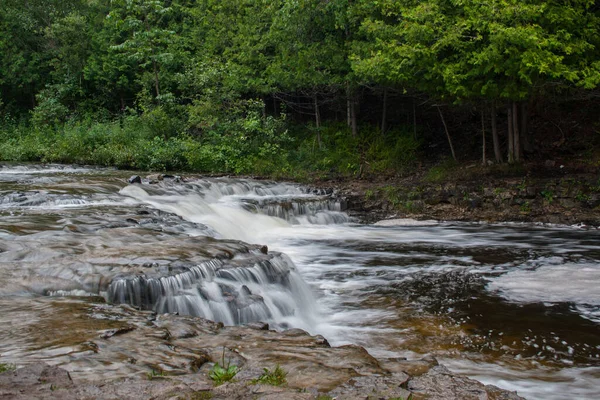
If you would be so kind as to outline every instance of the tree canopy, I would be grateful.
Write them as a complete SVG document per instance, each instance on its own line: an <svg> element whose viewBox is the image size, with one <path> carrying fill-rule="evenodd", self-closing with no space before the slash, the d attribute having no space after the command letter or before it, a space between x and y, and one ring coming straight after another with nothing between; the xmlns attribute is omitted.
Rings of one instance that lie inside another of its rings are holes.
<svg viewBox="0 0 600 400"><path fill-rule="evenodd" d="M252 100L262 102L263 116L278 116L284 110L300 119L345 121L354 124L377 124L385 126L388 93L416 93L436 104L488 107L504 106L517 113L516 105L560 91L592 92L600 85L600 6L594 0L490 0L485 2L466 0L126 0L4 0L0 12L0 115L29 119L38 126L60 124L90 115L94 118L116 119L126 113L165 112L185 122L178 128L181 133L199 134L239 111L243 114ZM382 121L377 121L370 110L374 98L380 99L384 93Z"/></svg>

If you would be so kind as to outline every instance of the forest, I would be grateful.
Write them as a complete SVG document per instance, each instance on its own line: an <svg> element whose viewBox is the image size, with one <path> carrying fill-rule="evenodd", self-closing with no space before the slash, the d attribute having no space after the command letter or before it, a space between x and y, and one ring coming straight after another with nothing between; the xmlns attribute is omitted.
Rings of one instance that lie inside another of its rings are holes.
<svg viewBox="0 0 600 400"><path fill-rule="evenodd" d="M516 163L536 159L570 159L589 166L600 166L600 6L595 1L489 0L485 2L466 0L2 0L0 11L0 159L7 161L32 161L92 164L156 171L177 170L299 178L307 174L359 176L406 174L424 162L445 160L491 163Z"/></svg>

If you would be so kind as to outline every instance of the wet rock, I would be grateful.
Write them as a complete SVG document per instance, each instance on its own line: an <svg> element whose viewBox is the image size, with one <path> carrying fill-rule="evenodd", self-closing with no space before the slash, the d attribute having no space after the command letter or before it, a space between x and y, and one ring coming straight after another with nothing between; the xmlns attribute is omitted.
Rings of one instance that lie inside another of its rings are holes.
<svg viewBox="0 0 600 400"><path fill-rule="evenodd" d="M133 175L128 179L128 183L131 184L141 184L142 182L141 177L138 175Z"/></svg>
<svg viewBox="0 0 600 400"><path fill-rule="evenodd" d="M431 369L439 364L436 358L432 356L428 356L421 359L415 360L409 360L396 358L380 360L380 365L387 370L397 373L404 373L414 377L422 375L426 373Z"/></svg>
<svg viewBox="0 0 600 400"><path fill-rule="evenodd" d="M73 394L65 391L73 388L73 382L68 372L63 369L43 364L32 364L16 370L0 374L0 398L5 399L51 399L58 398L73 399L77 398Z"/></svg>
<svg viewBox="0 0 600 400"><path fill-rule="evenodd" d="M197 372L202 366L211 361L210 357L206 354L202 353L204 354L202 354L195 358L189 363L189 367L192 372Z"/></svg>
<svg viewBox="0 0 600 400"><path fill-rule="evenodd" d="M316 335L316 344L321 346L330 347L331 347L329 343L326 338L321 335Z"/></svg>
<svg viewBox="0 0 600 400"><path fill-rule="evenodd" d="M155 184L161 181L163 181L164 177L164 175L162 174L150 174L152 175L148 175L146 178L150 184Z"/></svg>
<svg viewBox="0 0 600 400"><path fill-rule="evenodd" d="M430 400L493 400L497 399L512 400L525 400L514 392L505 391L490 385L486 386L479 382L465 377L453 375L445 366L437 366L430 369L427 373L408 381L408 389L416 394L424 396Z"/></svg>
<svg viewBox="0 0 600 400"><path fill-rule="evenodd" d="M473 197L468 200L468 207L471 209L481 208L482 204L482 200L478 197Z"/></svg>
<svg viewBox="0 0 600 400"><path fill-rule="evenodd" d="M579 204L579 202L573 199L569 198L560 198L559 201L559 203L562 207L570 209L576 208Z"/></svg>
<svg viewBox="0 0 600 400"><path fill-rule="evenodd" d="M251 322L253 323L246 324L246 326L252 329L264 331L267 330L269 330L269 325L268 323L260 322Z"/></svg>
<svg viewBox="0 0 600 400"><path fill-rule="evenodd" d="M117 335L123 334L131 331L135 329L135 327L133 326L125 326L120 328L110 329L99 332L99 337L103 339L107 339Z"/></svg>
<svg viewBox="0 0 600 400"><path fill-rule="evenodd" d="M347 382L327 394L331 397L333 397L337 400L372 399L383 399L398 398L407 399L411 394L411 392L401 387L410 378L405 374L395 375L390 376L362 376L351 379Z"/></svg>
<svg viewBox="0 0 600 400"><path fill-rule="evenodd" d="M264 254L268 254L268 247L265 245L264 245L260 248L260 252Z"/></svg>
<svg viewBox="0 0 600 400"><path fill-rule="evenodd" d="M532 199L536 197L538 191L539 191L536 187L530 186L528 186L525 191L525 197L529 199Z"/></svg>
<svg viewBox="0 0 600 400"><path fill-rule="evenodd" d="M281 332L255 329L247 326L226 327L204 319L170 314L160 316L153 323L146 320L148 313L125 307L88 305L80 304L81 310L75 314L80 321L70 328L69 340L81 340L83 344L107 330L94 330L94 320L112 324L121 320L136 328L111 337L98 352L74 353L75 344L65 344L63 356L60 348L55 349L55 361L68 366L77 383L73 385L67 373L56 367L51 367L53 372L40 373L45 366L34 364L29 367L35 372L19 377L13 372L0 375L0 397L10 399L81 399L150 398L159 399L209 397L216 399L315 399L320 394L340 399L377 399L408 398L411 389L418 395L427 395L434 399L492 399L515 400L520 398L514 394L461 377L453 376L445 368L433 366L438 363L434 358L421 360L419 365L426 370L420 376L410 379L404 371L414 362L399 359L378 361L360 346L327 347L322 336L312 336L299 329ZM241 367L235 382L215 387L208 376L215 362ZM287 386L276 387L254 383L265 367L270 369L279 364L287 373ZM148 379L151 370L166 374ZM94 314L85 313L85 307L93 307ZM197 334L192 335L175 333L192 331ZM99 314L105 314L104 319L99 319Z"/></svg>

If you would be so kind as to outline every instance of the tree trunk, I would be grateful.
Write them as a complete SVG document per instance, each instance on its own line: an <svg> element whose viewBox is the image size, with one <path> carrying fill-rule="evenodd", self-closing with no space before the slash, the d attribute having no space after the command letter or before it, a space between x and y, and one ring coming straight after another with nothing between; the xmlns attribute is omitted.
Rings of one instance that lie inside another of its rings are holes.
<svg viewBox="0 0 600 400"><path fill-rule="evenodd" d="M514 139L513 122L512 107L509 103L508 109L507 107L508 137L508 163L510 164L514 163Z"/></svg>
<svg viewBox="0 0 600 400"><path fill-rule="evenodd" d="M521 126L520 130L522 141L522 147L525 153L533 153L533 141L528 128L528 122L529 118L528 111L528 105L526 101L523 101L520 106L520 116Z"/></svg>
<svg viewBox="0 0 600 400"><path fill-rule="evenodd" d="M455 162L457 160L452 142L443 114L438 104L437 108L442 121L447 138L450 148L452 156Z"/></svg>
<svg viewBox="0 0 600 400"><path fill-rule="evenodd" d="M414 98L413 99L413 137L416 141L417 135L417 125L416 106L416 102Z"/></svg>
<svg viewBox="0 0 600 400"><path fill-rule="evenodd" d="M119 95L120 98L121 112L124 112L125 110L125 102L122 91Z"/></svg>
<svg viewBox="0 0 600 400"><path fill-rule="evenodd" d="M388 92L387 87L385 90L384 88L383 99L382 122L381 123L381 135L384 137L387 129L386 119L387 121L387 110Z"/></svg>
<svg viewBox="0 0 600 400"><path fill-rule="evenodd" d="M351 114L352 114L351 104L350 87L348 82L346 85L347 110L347 126L351 128L352 122L352 118Z"/></svg>
<svg viewBox="0 0 600 400"><path fill-rule="evenodd" d="M491 118L492 130L492 134L494 150L495 158L497 163L502 163L503 161L500 146L497 127L496 105L494 101L492 104Z"/></svg>
<svg viewBox="0 0 600 400"><path fill-rule="evenodd" d="M323 148L322 147L321 134L320 130L321 124L321 119L317 96L316 93L313 97L314 104L315 118L316 129L318 145L319 149Z"/></svg>
<svg viewBox="0 0 600 400"><path fill-rule="evenodd" d="M486 156L486 143L485 122L485 109L484 107L481 111L481 116L482 136L482 163L485 167L487 163Z"/></svg>
<svg viewBox="0 0 600 400"><path fill-rule="evenodd" d="M518 104L515 102L512 103L513 113L513 123L514 145L514 160L519 163L521 159L521 152L522 154L520 140L519 121Z"/></svg>
<svg viewBox="0 0 600 400"><path fill-rule="evenodd" d="M356 137L358 133L357 120L356 103L353 98L351 101L351 123L352 137Z"/></svg>

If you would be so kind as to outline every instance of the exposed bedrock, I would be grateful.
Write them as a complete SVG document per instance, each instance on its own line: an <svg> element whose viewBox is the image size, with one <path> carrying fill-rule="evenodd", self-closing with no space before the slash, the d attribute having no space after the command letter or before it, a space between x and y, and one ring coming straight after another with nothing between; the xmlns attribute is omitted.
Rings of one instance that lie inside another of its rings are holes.
<svg viewBox="0 0 600 400"><path fill-rule="evenodd" d="M412 391L415 399L521 399L517 395L462 377L452 375L432 359L419 361L377 360L361 347L352 345L331 348L321 336L312 336L299 329L276 332L259 325L227 327L201 318L139 311L127 306L96 305L80 302L77 317L63 322L61 331L55 331L57 342L52 354L46 358L24 359L23 368L0 375L0 395L3 399L50 398L79 399L83 398L106 399L120 398L191 399L202 398L225 399L313 399L323 394L337 399L376 399L407 398ZM208 376L215 362L239 366L235 381L216 387ZM253 383L267 367L271 369L279 364L287 373L287 384L281 388ZM67 303L48 299L50 307L59 309ZM44 366L44 362L51 362L55 367ZM32 322L30 328L35 328L36 323ZM416 375L412 378L406 371Z"/></svg>

